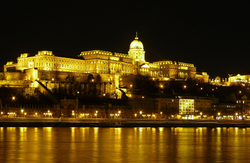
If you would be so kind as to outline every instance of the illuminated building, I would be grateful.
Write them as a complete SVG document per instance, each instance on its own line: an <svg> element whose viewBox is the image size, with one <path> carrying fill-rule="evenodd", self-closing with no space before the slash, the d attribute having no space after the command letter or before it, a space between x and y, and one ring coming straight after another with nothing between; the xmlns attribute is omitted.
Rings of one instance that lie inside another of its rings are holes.
<svg viewBox="0 0 250 163"><path fill-rule="evenodd" d="M212 79L210 83L214 85L228 86L235 85L240 85L245 86L245 84L249 84L250 82L250 75L248 74L236 74L238 75L233 74L229 74L229 78L228 79L226 78L224 79L223 77L222 79L219 77L218 76L214 79Z"/></svg>
<svg viewBox="0 0 250 163"><path fill-rule="evenodd" d="M206 111L210 110L212 106L211 106L213 99L204 97L190 96L177 96L173 98L154 98L142 99L136 98L138 99L129 100L129 104L134 113L138 113L141 109L145 114L154 114L158 116L162 113L163 118L164 117L169 117L172 115L178 115L181 117L189 119L194 119L194 117L200 116L200 112Z"/></svg>
<svg viewBox="0 0 250 163"><path fill-rule="evenodd" d="M81 52L76 58L70 58L57 56L52 53L52 51L39 51L36 55L32 56L27 53L22 54L17 59L17 63L9 62L4 66L4 71L5 79L8 80L7 84L11 86L16 86L18 82L20 86L28 83L29 87L38 87L38 85L35 81L40 81L46 84L47 87L60 87L52 84L49 82L61 82L73 76L75 81L81 82L87 80L89 74L93 74L95 79L99 74L102 79L102 82L111 83L115 83L108 88L102 85L102 90L101 94L119 92L119 79L121 75L136 75L138 74L147 75L160 81L177 80L178 79L184 80L188 78L200 80L207 83L209 76L204 72L200 74L196 73L196 68L193 64L167 60L169 61L159 61L151 63L147 62L146 63L144 47L142 43L136 35L134 40L131 42L128 54L119 53L100 50L93 50ZM1 85L6 85L6 81L2 81ZM92 82L96 82L94 78Z"/></svg>
<svg viewBox="0 0 250 163"><path fill-rule="evenodd" d="M242 74L232 75L233 74L229 75L229 80L228 80L230 84L230 85L239 84L250 83L250 75L248 74Z"/></svg>

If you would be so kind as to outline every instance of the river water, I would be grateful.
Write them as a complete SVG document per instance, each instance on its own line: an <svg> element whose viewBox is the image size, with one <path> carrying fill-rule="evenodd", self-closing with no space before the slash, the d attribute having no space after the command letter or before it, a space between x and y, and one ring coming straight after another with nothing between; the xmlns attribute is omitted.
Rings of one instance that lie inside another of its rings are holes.
<svg viewBox="0 0 250 163"><path fill-rule="evenodd" d="M230 162L237 163L250 162L250 128L165 128L161 127L157 128L149 127L121 128L104 128L78 127L65 128L43 127L0 127L0 163L14 163L39 162L43 163L56 162L120 162L128 162L145 163L143 162L196 163Z"/></svg>

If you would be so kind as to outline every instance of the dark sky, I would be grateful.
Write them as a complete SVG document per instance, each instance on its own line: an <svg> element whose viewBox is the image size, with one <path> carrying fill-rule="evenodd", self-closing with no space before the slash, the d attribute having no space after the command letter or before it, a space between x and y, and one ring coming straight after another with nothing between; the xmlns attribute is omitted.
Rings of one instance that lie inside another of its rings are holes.
<svg viewBox="0 0 250 163"><path fill-rule="evenodd" d="M151 3L144 1L103 1L85 0L81 2L65 1L21 1L17 3L13 1L7 1L1 2L0 7L1 18L0 21L1 33L0 37L1 57L0 64L2 65L11 60L15 61L20 54L26 52L32 55L36 54L41 50L49 50L58 56L64 56L75 57L82 51L98 49L116 52L127 53L131 42L135 36L135 32L138 31L139 39L143 42L146 53L146 60L150 62L169 59L184 62L193 63L197 68L197 72L206 71L213 78L217 76L228 77L228 74L246 72L250 70L249 62L250 42L250 8L246 1L180 1L176 0L170 1L150 1Z"/></svg>

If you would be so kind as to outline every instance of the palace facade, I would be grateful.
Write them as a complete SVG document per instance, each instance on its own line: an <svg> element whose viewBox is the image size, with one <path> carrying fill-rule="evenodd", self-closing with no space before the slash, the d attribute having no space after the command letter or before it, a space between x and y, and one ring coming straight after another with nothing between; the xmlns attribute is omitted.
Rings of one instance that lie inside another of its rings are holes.
<svg viewBox="0 0 250 163"><path fill-rule="evenodd" d="M80 80L92 73L94 77L98 75L102 77L102 82L114 83L111 89L114 93L119 87L119 81L121 76L142 74L140 75L147 75L162 82L173 80L185 80L189 78L195 80L199 80L203 82L208 82L209 77L206 72L197 73L194 64L174 61L169 60L150 63L145 60L145 53L143 43L136 37L131 43L129 49L128 54L99 50L84 51L74 58L55 56L52 51L40 51L35 55L31 55L27 53L23 53L17 59L17 63L9 62L4 66L4 74L3 74L5 81L1 79L1 85L10 85L15 86L15 82L20 84L25 81L30 81L29 87L37 87L38 85L36 81L46 82L47 81L63 81L68 77L74 75L79 82Z"/></svg>

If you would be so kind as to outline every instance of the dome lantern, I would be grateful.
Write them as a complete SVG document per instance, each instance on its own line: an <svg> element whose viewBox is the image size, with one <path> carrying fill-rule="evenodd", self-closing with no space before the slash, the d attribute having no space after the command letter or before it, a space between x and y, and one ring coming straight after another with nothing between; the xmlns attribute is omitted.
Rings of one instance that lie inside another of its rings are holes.
<svg viewBox="0 0 250 163"><path fill-rule="evenodd" d="M142 49L143 51L143 48L144 50L143 45L141 41L140 42L137 35L137 31L136 34L135 40L132 41L130 45L130 49Z"/></svg>

